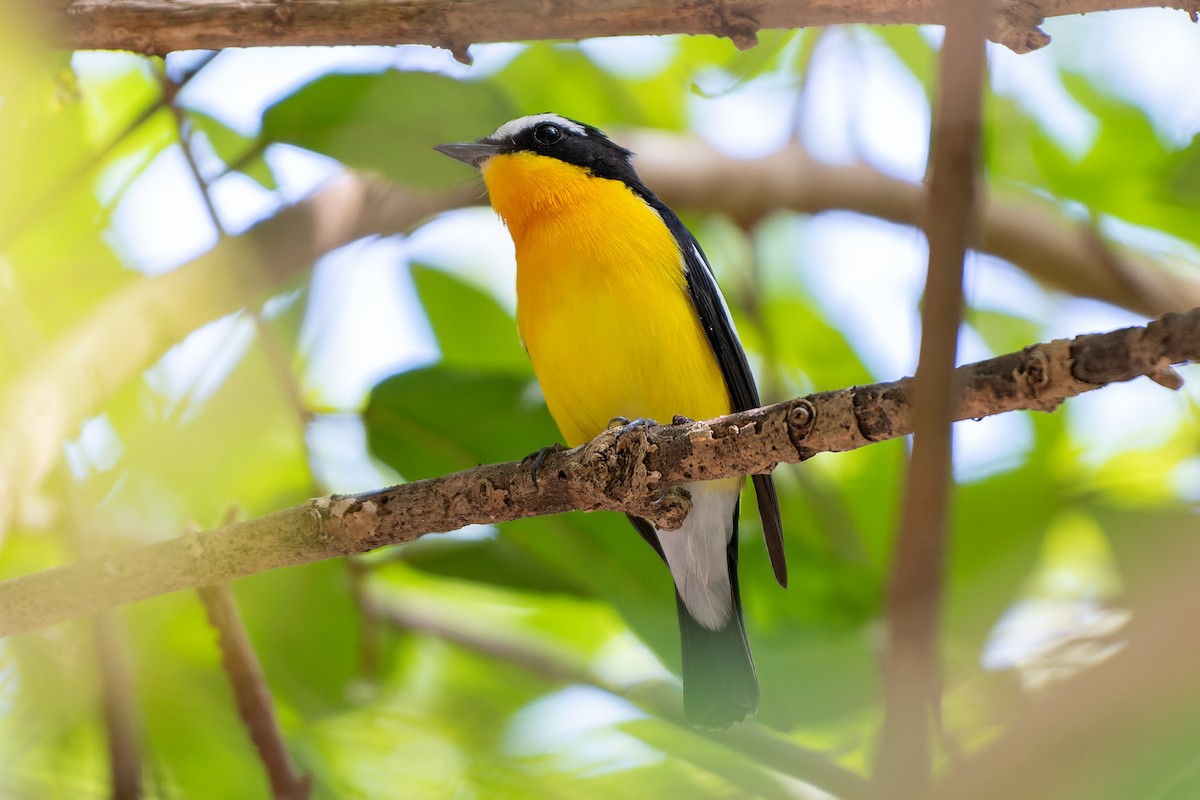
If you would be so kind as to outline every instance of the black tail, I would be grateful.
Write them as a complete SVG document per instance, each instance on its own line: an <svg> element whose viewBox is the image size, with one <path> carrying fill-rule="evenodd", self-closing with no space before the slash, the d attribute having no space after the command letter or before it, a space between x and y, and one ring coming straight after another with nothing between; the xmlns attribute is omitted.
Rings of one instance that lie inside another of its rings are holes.
<svg viewBox="0 0 1200 800"><path fill-rule="evenodd" d="M682 667L685 715L692 724L702 728L725 729L755 713L759 702L759 689L755 670L745 633L737 570L737 527L726 550L732 592L733 612L724 628L715 631L705 628L691 616L677 591L676 599L681 641ZM662 555L654 529L645 520L629 517L638 532Z"/></svg>
<svg viewBox="0 0 1200 800"><path fill-rule="evenodd" d="M691 617L677 592L676 596L681 638L685 714L692 724L706 728L727 728L755 713L759 702L759 689L753 662L745 635L743 617L737 578L736 535L729 545L729 563L734 612L724 628L714 631L703 627Z"/></svg>

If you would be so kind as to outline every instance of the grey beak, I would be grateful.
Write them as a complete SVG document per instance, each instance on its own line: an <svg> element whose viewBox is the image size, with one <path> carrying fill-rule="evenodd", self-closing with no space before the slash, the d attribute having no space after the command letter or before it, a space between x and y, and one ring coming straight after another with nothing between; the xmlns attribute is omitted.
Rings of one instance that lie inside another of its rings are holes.
<svg viewBox="0 0 1200 800"><path fill-rule="evenodd" d="M485 143L450 143L435 146L434 149L469 166L478 169L484 161L501 152L502 148L499 144Z"/></svg>

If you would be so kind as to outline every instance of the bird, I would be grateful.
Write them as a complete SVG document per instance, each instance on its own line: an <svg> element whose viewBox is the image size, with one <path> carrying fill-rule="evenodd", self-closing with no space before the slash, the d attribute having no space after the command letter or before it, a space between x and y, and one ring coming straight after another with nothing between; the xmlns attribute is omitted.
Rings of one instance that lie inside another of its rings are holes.
<svg viewBox="0 0 1200 800"><path fill-rule="evenodd" d="M591 125L550 112L512 119L479 140L438 145L434 149L480 171L494 209L510 233L516 250L517 326L549 410L568 446L580 446L616 423L631 428L677 418L706 419L760 406L758 391L727 306L699 242L675 214L640 179L633 165L633 153ZM667 564L673 579L680 630L684 712L696 727L722 729L743 721L758 710L760 690L746 635L737 572L739 503L745 478L688 483L692 505L680 529L660 532L644 519L629 516L636 530ZM787 577L778 500L770 474L752 476L767 548L777 581L786 588Z"/></svg>

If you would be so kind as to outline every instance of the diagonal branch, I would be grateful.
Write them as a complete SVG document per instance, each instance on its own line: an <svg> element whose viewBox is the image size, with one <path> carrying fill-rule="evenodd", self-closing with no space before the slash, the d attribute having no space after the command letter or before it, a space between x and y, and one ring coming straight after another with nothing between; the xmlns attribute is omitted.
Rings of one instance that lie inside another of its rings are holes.
<svg viewBox="0 0 1200 800"><path fill-rule="evenodd" d="M359 0L350 3L327 0L138 0L57 0L49 3L58 17L61 42L73 49L123 49L154 55L180 50L271 45L428 44L449 48L460 60L467 60L466 49L472 43L525 40L566 39L639 34L714 34L730 38L742 49L755 45L758 30L856 23L881 24L942 24L944 17L939 0L856 0L852 2L772 0L727 0L717 3L699 3L688 0L615 0L599 5L587 0L558 0L549 14L543 4L498 3L491 0ZM1045 17L1127 8L1168 6L1197 13L1197 0L1001 0L989 22L989 37L1019 53L1045 47L1050 38L1039 28Z"/></svg>
<svg viewBox="0 0 1200 800"><path fill-rule="evenodd" d="M484 200L472 183L436 195L381 185L347 172L308 198L169 273L137 283L113 295L54 342L32 356L0 392L0 538L21 498L40 485L59 455L62 442L74 435L80 423L101 411L113 392L152 364L173 345L198 326L260 300L333 249L363 237L400 232L439 212ZM922 225L925 190L921 185L896 179L865 165L840 166L823 164L796 145L757 160L730 158L697 138L642 132L626 137L639 155L639 169L649 185L672 207L729 214L742 225L751 223L782 207L810 214L834 209L849 210L902 224ZM1049 200L1028 196L1017 199L993 197L982 204L976 248L1015 263L1037 278L1072 292L1128 307L1149 316L1200 306L1200 281L1195 274L1098 241L1095 232L1065 217ZM1108 267L1118 263L1123 279ZM1097 259L1098 244L1107 255Z"/></svg>
<svg viewBox="0 0 1200 800"><path fill-rule="evenodd" d="M223 664L228 675L238 710L268 775L273 797L279 800L306 800L311 794L312 774L299 775L285 744L262 668L238 610L233 592L226 583L198 587L211 625L218 631Z"/></svg>
<svg viewBox="0 0 1200 800"><path fill-rule="evenodd" d="M821 393L708 421L638 431L619 438L610 430L584 446L547 457L535 486L527 463L506 462L358 495L325 497L260 518L68 565L0 583L0 636L21 632L151 596L408 541L433 532L576 510L614 510L651 518L661 529L677 528L691 505L686 496L663 490L692 481L770 472L777 464L797 462L821 452L847 451L912 432L911 378ZM1170 314L1148 325L1031 346L1017 352L956 369L956 421L1022 409L1053 410L1066 398L1146 374L1166 385L1180 385L1169 364L1200 359L1200 308L1184 314Z"/></svg>

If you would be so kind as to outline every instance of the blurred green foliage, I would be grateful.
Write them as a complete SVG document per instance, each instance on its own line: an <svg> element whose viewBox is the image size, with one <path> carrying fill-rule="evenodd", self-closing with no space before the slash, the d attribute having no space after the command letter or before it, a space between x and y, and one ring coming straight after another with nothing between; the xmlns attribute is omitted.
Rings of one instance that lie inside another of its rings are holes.
<svg viewBox="0 0 1200 800"><path fill-rule="evenodd" d="M315 777L315 797L800 797L799 785L760 760L674 724L640 690L675 681L679 653L669 578L652 552L614 515L571 514L437 536L364 559L361 573L336 560L239 580L237 594L295 759ZM461 166L430 152L433 144L482 136L513 115L553 110L600 125L690 129L689 102L771 82L801 94L823 48L872 49L931 97L937 49L915 29L769 32L746 54L711 36L660 41L652 71L623 71L575 44L530 44L482 78L399 70L322 74L267 107L259 131L244 133L212 109L166 105L171 77L160 60L127 58L114 68L92 70L37 45L6 9L0 37L0 389L102 303L147 278L120 245L112 214L148 166L188 145L208 154L208 179L243 172L269 194L282 182L268 155L278 144L303 148L424 192L466 180ZM324 483L312 437L313 412L349 415L361 425L377 471L414 481L483 463L519 458L558 438L521 349L508 301L433 260L405 266L439 357L380 380L358 406L329 410L302 331L322 300L304 279L195 335L218 341L199 369L179 370L182 348L110 391L38 494L27 499L0 552L0 578L26 574L94 553L175 536L192 525L215 526L229 510L253 517L341 487ZM1067 424L1072 411L1029 416L1030 446L957 486L945 613L946 725L968 753L999 733L1019 693L1020 668L986 670L982 663L999 621L1026 599L1118 605L1121 591L1151 584L1194 535L1197 424L1186 398L1163 443L1134 444L1099 462L1088 458ZM904 442L890 442L777 473L793 578L787 593L773 585L755 515L742 520L742 591L765 700L757 721L789 746L815 748L851 771L866 772L881 711L879 667L883 598L905 457ZM1200 149L1164 141L1144 108L1113 95L1089 75L1062 67L1055 76L1097 131L1080 154L1072 151L1017 97L989 94L986 166L991 182L1053 198L1060 206L1199 245ZM212 631L195 594L179 592L115 612L131 665L147 797L266 797L269 785L234 707ZM107 796L108 770L95 645L88 620L0 641L0 798L85 798ZM804 272L821 269L790 249L799 219L785 214L747 232L723 220L689 218L710 251L751 254L715 265L769 399L900 376L873 373L860 338L813 292ZM1148 733L1146 750L1112 759L1113 798L1161 796L1170 775L1177 794L1196 784L1197 717L1188 706L1171 727ZM992 353L1016 349L1043 336L1044 322L983 300L969 314L968 327ZM368 614L359 593L404 610L409 624L393 626Z"/></svg>

